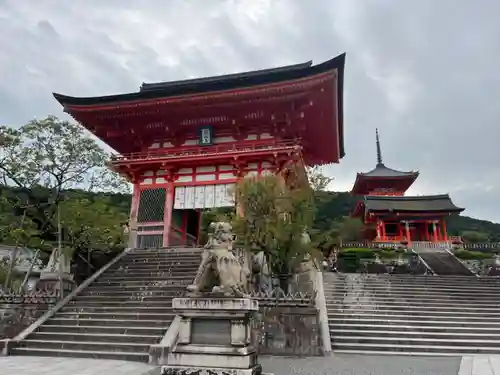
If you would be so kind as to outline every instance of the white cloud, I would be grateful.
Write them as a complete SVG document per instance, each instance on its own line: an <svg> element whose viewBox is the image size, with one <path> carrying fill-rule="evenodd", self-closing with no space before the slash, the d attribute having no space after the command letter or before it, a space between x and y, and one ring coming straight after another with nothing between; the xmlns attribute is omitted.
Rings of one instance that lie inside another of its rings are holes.
<svg viewBox="0 0 500 375"><path fill-rule="evenodd" d="M427 194L450 192L457 204L467 207L470 215L500 221L500 215L493 206L500 197L498 163L500 75L500 54L497 45L500 38L499 5L488 0L399 1L395 0L226 0L150 0L142 2L133 0L0 0L0 122L15 126L48 114L62 115L61 109L50 94L55 91L78 96L90 96L133 91L143 82L179 79L265 68L311 60L320 62L347 51L345 83L345 138L347 157L338 165L326 169L336 177L332 189L349 190L357 172L372 169L375 163L374 128L380 128L385 162L390 167L406 170L419 169L421 174L412 191Z"/></svg>

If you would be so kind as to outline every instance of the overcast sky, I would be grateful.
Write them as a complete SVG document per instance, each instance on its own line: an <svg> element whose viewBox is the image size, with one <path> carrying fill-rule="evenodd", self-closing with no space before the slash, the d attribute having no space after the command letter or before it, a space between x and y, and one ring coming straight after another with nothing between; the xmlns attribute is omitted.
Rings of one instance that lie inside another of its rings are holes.
<svg viewBox="0 0 500 375"><path fill-rule="evenodd" d="M0 123L18 126L33 118L52 114L63 116L61 109L51 95L53 91L76 96L94 96L135 91L142 82L173 80L266 68L312 60L317 64L343 52L347 53L345 80L345 134L346 156L341 163L327 168L327 173L335 177L332 190L349 190L358 171L368 171L376 165L375 128L380 130L384 161L388 167L404 170L419 170L421 175L409 193L416 194L449 193L456 204L467 208L466 215L500 222L500 172L498 144L500 137L500 2L486 0L175 0L0 0Z"/></svg>

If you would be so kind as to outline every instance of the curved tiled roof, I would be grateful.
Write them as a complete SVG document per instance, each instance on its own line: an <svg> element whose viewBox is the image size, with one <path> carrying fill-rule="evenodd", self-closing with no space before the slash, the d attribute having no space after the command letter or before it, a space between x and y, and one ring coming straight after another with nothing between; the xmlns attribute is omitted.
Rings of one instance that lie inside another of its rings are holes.
<svg viewBox="0 0 500 375"><path fill-rule="evenodd" d="M464 210L464 208L457 207L452 201L448 194L442 194L444 195L422 196L365 196L363 203L367 211L401 211L408 212L412 211L417 212L460 212Z"/></svg>
<svg viewBox="0 0 500 375"><path fill-rule="evenodd" d="M358 175L365 177L401 177L414 176L418 176L419 172L417 171L400 171L386 167L383 163L378 163L374 169L368 172L364 173L358 173Z"/></svg>

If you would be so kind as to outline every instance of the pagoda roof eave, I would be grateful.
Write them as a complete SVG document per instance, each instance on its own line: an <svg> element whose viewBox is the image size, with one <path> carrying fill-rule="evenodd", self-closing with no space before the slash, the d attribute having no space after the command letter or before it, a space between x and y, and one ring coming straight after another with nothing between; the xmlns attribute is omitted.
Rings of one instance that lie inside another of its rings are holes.
<svg viewBox="0 0 500 375"><path fill-rule="evenodd" d="M423 196L365 196L362 202L366 212L390 212L394 213L401 212L407 213L411 212L415 213L419 212L428 213L434 212L447 213L459 213L464 211L465 209L457 206L454 204L448 194L441 194L443 195Z"/></svg>
<svg viewBox="0 0 500 375"><path fill-rule="evenodd" d="M377 164L377 166L372 170L368 172L362 173L363 172L357 173L357 178L364 178L362 179L368 178L372 179L383 178L414 178L418 177L419 173L418 171L401 171L386 167L384 164Z"/></svg>
<svg viewBox="0 0 500 375"><path fill-rule="evenodd" d="M365 173L357 173L356 177L355 182L351 190L351 194L356 195L361 195L364 193L360 192L361 186L364 181L382 181L386 180L397 181L406 181L406 187L405 191L409 188L418 177L419 175L419 171L412 171L408 172L399 172L402 174L396 175L367 175L371 172Z"/></svg>
<svg viewBox="0 0 500 375"><path fill-rule="evenodd" d="M159 83L143 84L138 92L105 96L89 97L76 97L53 93L56 100L63 106L94 106L152 99L173 97L244 88L282 82L308 77L338 69L339 89L342 93L342 85L345 57L345 53L323 63L313 66L311 62L270 69L211 77Z"/></svg>

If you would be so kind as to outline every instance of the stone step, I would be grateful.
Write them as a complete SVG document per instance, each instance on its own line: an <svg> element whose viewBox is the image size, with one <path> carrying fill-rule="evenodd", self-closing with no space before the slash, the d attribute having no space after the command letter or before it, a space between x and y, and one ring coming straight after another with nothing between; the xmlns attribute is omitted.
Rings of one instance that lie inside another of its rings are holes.
<svg viewBox="0 0 500 375"><path fill-rule="evenodd" d="M82 293L97 293L101 292L106 293L131 293L145 291L159 291L157 292L176 294L181 290L185 290L185 288L170 284L164 285L127 285L129 284L122 285L118 283L114 283L109 286L102 284L97 285L94 283L88 287L84 289Z"/></svg>
<svg viewBox="0 0 500 375"><path fill-rule="evenodd" d="M47 326L84 326L96 326L119 327L126 326L126 327L149 328L161 328L167 330L173 319L173 315L169 318L164 316L162 319L143 319L139 320L131 318L127 315L128 319L120 318L108 318L108 316L97 318L94 316L86 317L72 318L71 316L65 315L60 316L56 315L55 317L48 320L42 327Z"/></svg>
<svg viewBox="0 0 500 375"><path fill-rule="evenodd" d="M137 260L146 262L151 260L156 261L154 260L173 262L181 261L182 262L195 262L195 261L199 262L201 258L201 254L161 254L155 253L157 254L137 253L129 253L123 257L120 261L122 262L127 261L137 261Z"/></svg>
<svg viewBox="0 0 500 375"><path fill-rule="evenodd" d="M108 333L91 333L81 332L77 333L73 332L36 332L28 336L29 340L53 342L64 342L68 341L72 342L109 343L143 344L149 344L149 345L157 343L162 339L162 335L139 335Z"/></svg>
<svg viewBox="0 0 500 375"><path fill-rule="evenodd" d="M180 280L167 280L157 279L151 280L143 279L125 280L121 280L104 281L99 279L91 284L88 288L99 288L102 286L112 287L116 287L123 286L123 288L132 287L149 287L154 286L164 288L180 289L181 288L185 289L185 287L193 282L194 276L192 279Z"/></svg>
<svg viewBox="0 0 500 375"><path fill-rule="evenodd" d="M150 301L152 302L156 301L159 302L167 300L171 300L171 298L160 295L154 296L144 294L144 295L125 294L123 295L91 295L93 296L85 295L79 295L75 297L74 301L83 302L94 302L94 303L102 301L105 304L106 301L122 302L131 301L142 301L146 303Z"/></svg>
<svg viewBox="0 0 500 375"><path fill-rule="evenodd" d="M339 285L325 284L324 288L325 292L340 290L348 291L357 290L383 291L394 290L396 291L401 290L420 292L432 291L437 292L466 292L473 293L477 292L490 293L498 293L500 289L500 286L489 286L461 285L445 285L440 283L432 286L414 285L403 284L399 285L378 285L374 284L366 285Z"/></svg>
<svg viewBox="0 0 500 375"><path fill-rule="evenodd" d="M47 349L63 349L93 351L101 351L110 352L115 351L127 353L148 353L150 345L155 343L129 343L119 342L77 341L56 340L50 341L32 339L28 338L19 342L20 347L28 348Z"/></svg>
<svg viewBox="0 0 500 375"><path fill-rule="evenodd" d="M154 307L143 304L144 305L140 307L104 306L94 307L86 306L82 306L78 307L74 306L68 306L64 307L59 311L66 313L115 313L119 314L126 313L135 313L140 314L144 313L159 314L173 313L172 307L160 307L156 306Z"/></svg>
<svg viewBox="0 0 500 375"><path fill-rule="evenodd" d="M108 319L127 320L159 320L163 321L168 320L172 321L176 314L172 313L159 314L157 313L135 312L125 313L100 313L80 312L76 313L72 312L59 312L55 314L55 318L66 318L78 320L80 321L88 319L99 319L104 320Z"/></svg>
<svg viewBox="0 0 500 375"><path fill-rule="evenodd" d="M137 261L127 261L119 262L111 268L110 267L110 271L116 270L124 268L129 268L133 269L138 268L138 269L142 268L149 269L154 268L158 268L167 269L175 267L181 267L188 270L197 270L201 261L191 262L193 261L174 261L176 262L166 261L153 260L149 261L139 260Z"/></svg>
<svg viewBox="0 0 500 375"><path fill-rule="evenodd" d="M432 321L459 321L463 322L472 321L479 321L500 322L500 316L493 316L489 315L486 317L481 314L452 314L448 313L440 314L417 311L410 314L404 311L396 310L381 311L372 309L373 310L332 310L334 309L328 311L329 318L342 318L379 320L383 321L392 319L397 320L412 320L419 319L423 321L431 320Z"/></svg>
<svg viewBox="0 0 500 375"><path fill-rule="evenodd" d="M58 357L81 358L106 359L115 360L123 360L148 363L149 358L148 353L136 353L115 351L111 349L108 351L99 351L75 350L62 349L30 348L17 347L12 349L12 355L33 356Z"/></svg>
<svg viewBox="0 0 500 375"><path fill-rule="evenodd" d="M143 281L144 283L145 276L130 276L126 275L122 276L116 276L103 274L99 279L100 282L113 281ZM168 280L172 282L185 281L192 282L194 277L191 277L191 275L181 275L177 276L147 276L147 280L151 282L157 280Z"/></svg>
<svg viewBox="0 0 500 375"><path fill-rule="evenodd" d="M480 332L461 332L459 333L443 332L415 331L381 330L357 329L359 330L341 328L335 329L331 328L330 333L332 340L337 341L342 337L360 337L369 338L382 336L386 338L393 338L399 340L410 338L426 339L431 341L448 339L452 340L458 338L458 339L484 341L486 336L488 341L494 342L500 349L500 334Z"/></svg>
<svg viewBox="0 0 500 375"><path fill-rule="evenodd" d="M355 335L351 336L337 336L332 339L332 343L336 345L353 344L361 343L362 344L370 344L374 346L382 344L390 344L396 347L407 345L426 345L430 346L435 345L444 345L456 348L462 347L475 348L496 348L496 350L500 352L500 341L487 338L481 339L457 338L437 338L431 339L416 337L407 337L403 335L396 337L388 337L384 335L370 337Z"/></svg>
<svg viewBox="0 0 500 375"><path fill-rule="evenodd" d="M102 277L117 277L121 278L126 277L139 277L143 278L158 277L169 278L167 279L174 278L180 278L178 277L194 279L195 275L195 272L179 271L158 270L154 271L141 272L131 271L116 271L111 273L107 271Z"/></svg>
<svg viewBox="0 0 500 375"><path fill-rule="evenodd" d="M379 280L400 281L414 280L423 281L434 281L438 280L449 281L469 281L469 280L487 283L488 282L496 283L500 282L500 277L491 277L485 276L481 277L473 276L447 275L436 276L432 275L419 275L397 274L358 274L340 273L324 272L324 279L330 281L338 280L345 281L375 281Z"/></svg>
<svg viewBox="0 0 500 375"><path fill-rule="evenodd" d="M114 334L154 336L164 336L167 328L160 327L137 327L133 326L117 326L101 325L103 326L96 325L92 326L92 325L85 326L81 325L43 325L40 327L38 332L43 333L56 333L67 334L78 333L101 334ZM134 320L132 323L138 324Z"/></svg>
<svg viewBox="0 0 500 375"><path fill-rule="evenodd" d="M366 296L349 297L343 296L342 297L332 298L326 298L326 305L343 305L347 306L361 304L371 305L372 304L378 304L386 306L400 306L405 307L409 305L428 308L433 307L449 307L453 309L475 309L479 308L500 310L500 306L499 303L488 303L491 301L478 301L474 302L456 301L449 301L427 300L423 299L417 300L409 298L407 299L392 297L394 298L382 298Z"/></svg>
<svg viewBox="0 0 500 375"><path fill-rule="evenodd" d="M442 321L438 322L431 322L435 324L433 325L429 322L425 322L413 321L380 321L373 323L362 321L351 320L347 322L340 320L329 320L329 325L332 338L339 332L353 331L372 332L391 332L406 333L417 332L464 335L474 334L485 335L491 334L500 336L500 322L494 324L482 321L483 325L472 325L468 322L466 326L452 325L451 322L444 326Z"/></svg>
<svg viewBox="0 0 500 375"><path fill-rule="evenodd" d="M442 300L463 300L467 301L472 300L500 300L500 293L450 293L428 292L428 293L405 291L392 291L381 292L372 292L370 291L366 294L381 298L392 298L393 296L399 298L409 298L421 299L419 298ZM334 297L352 295L352 291L338 290L328 293L324 292L326 297ZM363 295L366 292L362 291Z"/></svg>
<svg viewBox="0 0 500 375"><path fill-rule="evenodd" d="M129 254L138 253L150 253L173 254L200 254L203 250L203 246L195 247L181 247L178 246L174 247L160 248L142 249L138 248L129 250Z"/></svg>
<svg viewBox="0 0 500 375"><path fill-rule="evenodd" d="M172 299L182 294L186 291L182 289L175 290L171 288L163 290L158 288L142 288L121 290L109 289L100 289L97 288L93 289L85 290L82 294L78 295L87 297L94 296L114 296L118 297L127 296L155 296L167 298Z"/></svg>
<svg viewBox="0 0 500 375"><path fill-rule="evenodd" d="M193 261L183 261L153 260L141 260L126 260L119 262L113 266L112 266L111 270L116 270L121 268L125 268L129 267L134 268L152 268L156 267L165 268L170 268L180 266L186 269L198 269L201 260Z"/></svg>
<svg viewBox="0 0 500 375"><path fill-rule="evenodd" d="M82 302L72 301L62 308L69 307L81 308L84 307L99 307L103 306L110 307L121 307L132 308L141 307L145 306L145 303L140 301L106 301L104 304L102 301L94 302ZM148 301L146 305L153 308L158 307L172 307L172 300L168 300L162 301Z"/></svg>
<svg viewBox="0 0 500 375"><path fill-rule="evenodd" d="M197 267L196 269L188 268L179 268L175 266L167 267L136 268L132 268L132 267L115 270L107 270L105 275L115 275L119 276L134 275L171 275L177 276L187 274L185 273L196 275Z"/></svg>
<svg viewBox="0 0 500 375"><path fill-rule="evenodd" d="M366 303L363 302L359 303L350 303L342 305L338 304L332 304L327 302L326 304L328 311L338 310L349 311L357 310L360 311L366 311L372 309L385 312L390 310L399 311L404 311L409 313L417 311L427 313L459 315L468 314L482 314L486 316L497 315L495 316L500 316L500 307L494 307L490 308L476 307L446 306L446 305L439 306L417 305L407 304L409 305L403 305L399 303L392 304Z"/></svg>
<svg viewBox="0 0 500 375"><path fill-rule="evenodd" d="M414 353L438 355L454 355L458 356L476 354L496 354L500 353L500 347L492 347L486 346L482 347L470 346L458 346L430 343L412 343L396 345L396 346L392 343L371 343L349 342L332 342L332 348L335 353L364 353L378 354L397 353L405 353L410 355Z"/></svg>
<svg viewBox="0 0 500 375"><path fill-rule="evenodd" d="M125 260L121 261L111 267L111 271L112 270L129 267L136 268L150 268L155 267L166 268L178 266L181 266L188 269L198 269L201 260L192 261L190 260L178 260L178 261L151 259L139 259L139 258L135 260L133 259Z"/></svg>

